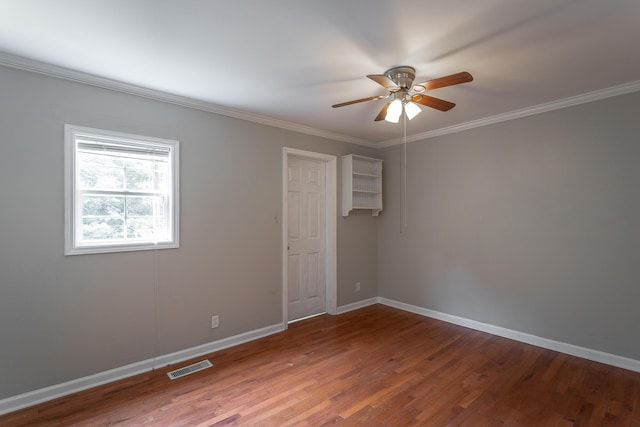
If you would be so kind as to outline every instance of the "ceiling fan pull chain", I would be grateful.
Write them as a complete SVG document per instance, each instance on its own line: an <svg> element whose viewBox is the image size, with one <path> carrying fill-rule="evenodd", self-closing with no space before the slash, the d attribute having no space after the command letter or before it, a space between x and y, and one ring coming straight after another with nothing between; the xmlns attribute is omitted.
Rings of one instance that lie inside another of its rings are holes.
<svg viewBox="0 0 640 427"><path fill-rule="evenodd" d="M407 137L406 128L407 118L404 114L403 125L403 137L402 152L401 183L401 209L402 213L401 218L401 235L406 230L407 226Z"/></svg>

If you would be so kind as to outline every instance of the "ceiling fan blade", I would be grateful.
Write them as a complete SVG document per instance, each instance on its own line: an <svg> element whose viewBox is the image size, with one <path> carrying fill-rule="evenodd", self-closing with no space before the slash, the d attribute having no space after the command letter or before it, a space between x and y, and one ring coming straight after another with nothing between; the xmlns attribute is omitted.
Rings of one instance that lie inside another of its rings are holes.
<svg viewBox="0 0 640 427"><path fill-rule="evenodd" d="M395 82L394 82L385 75L381 75L377 74L375 75L367 75L367 77L380 85L384 87L388 90L393 91L399 90L399 88Z"/></svg>
<svg viewBox="0 0 640 427"><path fill-rule="evenodd" d="M381 110L374 120L375 121L380 121L385 119L388 107L389 107L390 103L386 103Z"/></svg>
<svg viewBox="0 0 640 427"><path fill-rule="evenodd" d="M376 96L359 99L345 102L337 104L332 105L332 108L337 108L345 106L363 102L375 100L383 98L387 97L385 96L387 95L382 95L380 96Z"/></svg>
<svg viewBox="0 0 640 427"><path fill-rule="evenodd" d="M473 78L470 73L466 72L462 72L427 81L415 85L413 89L420 92L423 91L415 87L424 87L424 90L431 90L435 89L459 84L469 82L473 80Z"/></svg>
<svg viewBox="0 0 640 427"><path fill-rule="evenodd" d="M443 111L447 111L453 108L456 104L451 102L437 98L425 95L418 94L412 96L412 101L419 104L423 105Z"/></svg>

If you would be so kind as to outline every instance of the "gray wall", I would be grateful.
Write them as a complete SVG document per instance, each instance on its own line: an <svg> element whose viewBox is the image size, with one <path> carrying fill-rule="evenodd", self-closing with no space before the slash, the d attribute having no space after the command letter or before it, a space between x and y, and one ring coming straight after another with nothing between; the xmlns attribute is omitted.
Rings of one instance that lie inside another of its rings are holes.
<svg viewBox="0 0 640 427"><path fill-rule="evenodd" d="M0 67L0 343L0 365L6 367L0 383L0 399L282 322L281 321L281 227L273 218L281 216L281 176L282 146L338 155L353 153L385 158L385 209L378 219L361 212L343 219L338 215L338 306L378 296L639 360L640 343L636 338L640 317L636 302L640 300L640 155L638 110L640 92L409 144L407 230L400 235L400 146L378 151L8 68ZM181 140L181 245L180 249L64 257L63 252L63 127L64 123ZM213 313L221 315L221 328L212 331L208 324ZM360 293L353 290L356 280L363 284Z"/></svg>
<svg viewBox="0 0 640 427"><path fill-rule="evenodd" d="M640 92L408 144L407 230L400 234L400 145L380 152L385 161L385 212L380 218L378 233L378 275L380 296L438 311L634 359L640 359L638 328L640 324L640 181Z"/></svg>
<svg viewBox="0 0 640 427"><path fill-rule="evenodd" d="M284 130L13 69L0 67L0 239L0 366L5 367L0 384L0 399L282 322L281 221L282 189L282 150L284 146L337 155L352 153L375 155L375 150ZM180 184L181 240L179 249L64 257L63 230L63 127L64 123L179 140L181 144ZM377 219L361 215L338 219L338 306L377 296ZM220 329L210 329L210 315L221 315ZM354 292L354 281L362 281L362 291ZM158 279L157 294L153 277Z"/></svg>

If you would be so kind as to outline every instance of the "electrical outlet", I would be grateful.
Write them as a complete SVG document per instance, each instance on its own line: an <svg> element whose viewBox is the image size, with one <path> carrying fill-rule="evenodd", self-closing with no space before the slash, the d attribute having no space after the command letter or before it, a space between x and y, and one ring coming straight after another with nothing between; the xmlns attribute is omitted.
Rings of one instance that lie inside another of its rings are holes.
<svg viewBox="0 0 640 427"><path fill-rule="evenodd" d="M355 286L355 290L358 291L362 290L361 289L361 284L360 282L356 282Z"/></svg>
<svg viewBox="0 0 640 427"><path fill-rule="evenodd" d="M219 326L219 315L213 315L211 318L211 327L212 329L220 327Z"/></svg>

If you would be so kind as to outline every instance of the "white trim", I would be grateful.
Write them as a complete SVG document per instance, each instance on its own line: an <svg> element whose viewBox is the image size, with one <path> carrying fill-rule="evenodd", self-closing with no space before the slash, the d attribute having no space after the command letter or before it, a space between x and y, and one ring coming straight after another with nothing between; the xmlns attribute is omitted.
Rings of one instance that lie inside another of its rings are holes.
<svg viewBox="0 0 640 427"><path fill-rule="evenodd" d="M469 319L420 307L380 297L378 299L379 303L399 309L454 324L521 342L571 355L617 367L633 371L640 372L640 360L632 359L604 352L557 341Z"/></svg>
<svg viewBox="0 0 640 427"><path fill-rule="evenodd" d="M338 141L356 144L375 148L378 144L358 138L326 131L295 123L234 109L195 99L118 81L26 58L6 53L0 51L0 65L71 81L164 102L176 105L257 123Z"/></svg>
<svg viewBox="0 0 640 427"><path fill-rule="evenodd" d="M111 382L211 353L281 332L286 329L286 323L270 326L151 359L145 360L85 377L14 396L0 400L0 415ZM381 297L375 297L336 308L337 315L378 303L413 313L525 343L633 371L640 372L640 361L552 340L497 326L412 305Z"/></svg>
<svg viewBox="0 0 640 427"><path fill-rule="evenodd" d="M65 150L64 154L65 204L65 246L64 251L65 255L76 255L147 250L168 249L179 248L179 208L180 204L179 185L179 153L180 141L161 138L79 126L68 124L64 124L64 140ZM109 242L102 245L79 244L77 232L81 225L81 208L77 202L77 167L76 154L78 150L78 139L89 137L129 145L168 149L171 186L169 190L170 210L167 214L170 240L158 242L147 241L135 243L123 242Z"/></svg>
<svg viewBox="0 0 640 427"><path fill-rule="evenodd" d="M341 314L362 308L373 305L380 302L378 297L374 297L368 299L359 301L338 307L336 314Z"/></svg>
<svg viewBox="0 0 640 427"><path fill-rule="evenodd" d="M160 368L168 365L177 363L228 348L268 336L284 331L286 328L284 324L277 324L243 333L205 344L158 357L154 359L154 369Z"/></svg>
<svg viewBox="0 0 640 427"><path fill-rule="evenodd" d="M332 140L356 144L374 148L383 148L403 143L399 138L380 142L375 142L332 132L226 107L211 103L118 81L3 52L0 52L0 65L107 89L203 111L320 137ZM407 142L413 142L528 116L633 92L640 90L640 80L583 94L467 122L422 133L407 137Z"/></svg>
<svg viewBox="0 0 640 427"><path fill-rule="evenodd" d="M226 107L211 103L118 81L6 53L0 51L0 65L102 88L142 97L194 109L311 135L333 140L356 144L374 148L383 148L403 143L399 138L380 142L375 142L332 132ZM513 111L430 131L407 137L407 142L413 142L515 119L584 103L603 99L633 92L640 90L640 80L620 85Z"/></svg>
<svg viewBox="0 0 640 427"><path fill-rule="evenodd" d="M288 258L287 247L288 243L287 236L287 214L288 210L287 199L287 181L288 157L293 156L322 161L326 163L325 180L325 218L326 223L325 234L325 246L326 250L325 263L326 296L325 311L329 314L333 315L337 314L337 194L337 156L286 147L283 147L282 180L282 254L283 314L283 323L288 325L288 305L287 284Z"/></svg>
<svg viewBox="0 0 640 427"><path fill-rule="evenodd" d="M426 132L406 137L406 142L414 142L448 134L459 132L475 128L511 120L577 105L635 92L640 90L640 80L632 82L579 95L558 100L492 116ZM402 144L404 141L403 137L381 142L376 145L378 148L382 148Z"/></svg>
<svg viewBox="0 0 640 427"><path fill-rule="evenodd" d="M158 357L138 362L88 376L25 393L0 400L0 415L4 414L70 394L160 368L231 347L284 331L286 325L280 324L269 326L205 344Z"/></svg>

